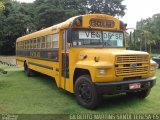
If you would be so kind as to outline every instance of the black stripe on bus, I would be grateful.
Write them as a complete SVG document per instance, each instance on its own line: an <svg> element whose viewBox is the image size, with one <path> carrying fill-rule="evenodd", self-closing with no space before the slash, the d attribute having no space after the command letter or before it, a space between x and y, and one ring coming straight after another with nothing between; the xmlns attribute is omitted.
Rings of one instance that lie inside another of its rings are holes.
<svg viewBox="0 0 160 120"><path fill-rule="evenodd" d="M48 69L53 70L53 67L48 66L35 63L31 62L29 62L29 64L34 65L40 67L41 67Z"/></svg>
<svg viewBox="0 0 160 120"><path fill-rule="evenodd" d="M58 62L59 57L58 56L58 49L36 49L32 50L17 50L16 52L16 56L18 56L23 57L36 59L49 61Z"/></svg>
<svg viewBox="0 0 160 120"><path fill-rule="evenodd" d="M32 59L41 60L49 61L54 62L60 62L56 59L54 59L42 58L30 57L28 57L21 55L17 55L17 57L23 57Z"/></svg>

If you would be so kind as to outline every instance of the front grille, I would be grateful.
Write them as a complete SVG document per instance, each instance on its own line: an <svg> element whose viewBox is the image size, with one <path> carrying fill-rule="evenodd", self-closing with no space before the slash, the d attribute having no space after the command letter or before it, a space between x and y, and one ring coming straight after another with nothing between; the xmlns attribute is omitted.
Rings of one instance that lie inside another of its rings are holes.
<svg viewBox="0 0 160 120"><path fill-rule="evenodd" d="M132 75L141 74L139 73L143 74L147 74L148 70L148 66L143 66L145 67L135 67L131 68L133 67L125 68L116 68L116 75L121 76Z"/></svg>
<svg viewBox="0 0 160 120"><path fill-rule="evenodd" d="M121 56L116 56L115 66L115 70L116 76L134 76L142 74L140 75L144 74L143 75L148 73L149 67L149 56L147 55L119 55Z"/></svg>
<svg viewBox="0 0 160 120"><path fill-rule="evenodd" d="M144 63L149 61L149 56L147 55L124 55L120 56L117 56L116 59L116 64L120 64L129 63Z"/></svg>

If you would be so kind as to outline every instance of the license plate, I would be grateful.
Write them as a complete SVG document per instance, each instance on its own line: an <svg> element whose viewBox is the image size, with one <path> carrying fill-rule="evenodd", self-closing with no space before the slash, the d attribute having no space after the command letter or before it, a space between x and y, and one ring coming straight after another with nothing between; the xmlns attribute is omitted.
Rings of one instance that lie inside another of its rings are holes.
<svg viewBox="0 0 160 120"><path fill-rule="evenodd" d="M141 84L139 83L134 83L129 85L129 89L133 90L131 89L137 89L141 88Z"/></svg>

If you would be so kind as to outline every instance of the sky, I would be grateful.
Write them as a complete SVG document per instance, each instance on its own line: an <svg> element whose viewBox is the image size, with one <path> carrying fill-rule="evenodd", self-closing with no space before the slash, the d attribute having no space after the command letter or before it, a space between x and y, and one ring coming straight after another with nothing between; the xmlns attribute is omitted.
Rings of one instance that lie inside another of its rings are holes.
<svg viewBox="0 0 160 120"><path fill-rule="evenodd" d="M122 18L118 18L120 19L128 25L127 28L136 28L136 22L146 18L151 17L155 14L160 13L160 0L124 0L122 4L125 5L126 5L125 16ZM18 0L16 1L25 2L32 2L35 0Z"/></svg>
<svg viewBox="0 0 160 120"><path fill-rule="evenodd" d="M128 26L126 27L130 28L134 28L136 27L136 23L137 21L141 21L141 19L145 19L146 18L151 17L155 14L160 13L160 0L124 0L124 2L122 4L126 5L127 9L125 12L125 16L123 18L119 18L121 19L126 23L127 23Z"/></svg>

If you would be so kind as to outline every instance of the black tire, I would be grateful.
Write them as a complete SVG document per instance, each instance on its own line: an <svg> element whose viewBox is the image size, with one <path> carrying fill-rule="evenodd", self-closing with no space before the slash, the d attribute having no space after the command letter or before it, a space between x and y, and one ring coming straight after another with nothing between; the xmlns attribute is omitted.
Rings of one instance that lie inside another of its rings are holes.
<svg viewBox="0 0 160 120"><path fill-rule="evenodd" d="M134 96L138 97L142 99L146 98L150 93L151 89L149 88L150 89L140 90L142 91L131 92L127 92L127 96L131 96L134 97Z"/></svg>
<svg viewBox="0 0 160 120"><path fill-rule="evenodd" d="M76 81L74 87L74 91L75 97L78 103L79 104L86 108L91 109L92 109L96 108L99 102L98 103L99 99L98 101L98 95L94 85L91 81L91 77L88 75L83 75L79 77Z"/></svg>
<svg viewBox="0 0 160 120"><path fill-rule="evenodd" d="M144 89L146 90L139 91L137 94L138 97L144 99L142 98L146 98L150 93L151 89Z"/></svg>
<svg viewBox="0 0 160 120"><path fill-rule="evenodd" d="M26 63L24 65L24 71L25 75L29 77L30 75L31 77L31 71L28 67Z"/></svg>

